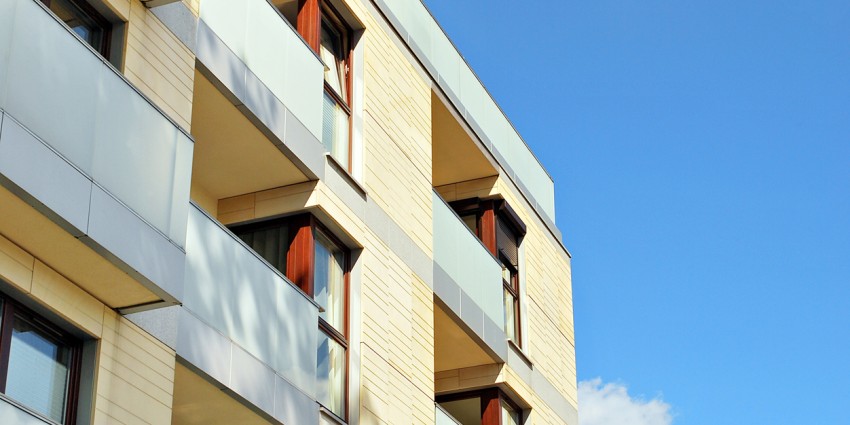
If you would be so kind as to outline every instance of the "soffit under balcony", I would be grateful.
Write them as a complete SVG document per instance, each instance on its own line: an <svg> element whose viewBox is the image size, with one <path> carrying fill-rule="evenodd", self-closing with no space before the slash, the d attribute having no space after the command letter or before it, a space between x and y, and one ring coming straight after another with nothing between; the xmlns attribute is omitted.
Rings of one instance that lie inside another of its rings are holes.
<svg viewBox="0 0 850 425"><path fill-rule="evenodd" d="M195 139L193 167L193 184L201 186L208 194L218 199L304 182L310 180L275 145L272 141L268 138L201 73L195 72L194 96L191 132Z"/></svg>
<svg viewBox="0 0 850 425"><path fill-rule="evenodd" d="M0 235L8 239L100 301L114 309L151 303L159 301L159 297L129 275L23 200L5 188L0 186Z"/></svg>
<svg viewBox="0 0 850 425"><path fill-rule="evenodd" d="M432 91L432 158L433 170L432 183L434 187L443 185L498 175L497 168L477 141L473 139L470 132L466 130L459 120Z"/></svg>
<svg viewBox="0 0 850 425"><path fill-rule="evenodd" d="M494 363L496 361L481 347L464 330L438 303L434 305L434 330L435 372L457 369Z"/></svg>
<svg viewBox="0 0 850 425"><path fill-rule="evenodd" d="M272 424L225 392L202 377L194 373L182 364L177 363L175 369L174 394L172 417L172 425L228 425L232 424L253 425L268 425Z"/></svg>

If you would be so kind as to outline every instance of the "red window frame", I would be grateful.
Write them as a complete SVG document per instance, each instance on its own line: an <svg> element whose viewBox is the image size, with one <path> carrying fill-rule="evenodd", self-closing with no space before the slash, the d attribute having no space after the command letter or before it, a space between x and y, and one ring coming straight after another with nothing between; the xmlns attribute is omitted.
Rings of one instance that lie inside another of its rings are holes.
<svg viewBox="0 0 850 425"><path fill-rule="evenodd" d="M352 45L353 31L345 22L340 13L328 2L324 0L299 0L296 24L296 29L315 53L320 55L321 34L323 21L325 22L340 34L344 57L343 62L345 68L342 88L345 92L343 97L325 81L324 86L325 91L348 116L348 127L347 131L348 137L348 156L346 164L342 164L348 172L352 172L352 80L351 76L352 62Z"/></svg>
<svg viewBox="0 0 850 425"><path fill-rule="evenodd" d="M522 313L520 300L519 273L519 265L513 265L502 252L498 244L497 227L504 223L516 239L516 246L519 247L521 240L526 233L526 226L504 199L492 199L484 200L477 198L472 198L452 202L449 204L461 218L472 215L476 216L476 228L473 232L488 250L498 261L503 268L507 268L510 272L510 280L503 279L503 286L513 298L514 316L514 332L515 338L511 342L522 348L523 337L522 333L521 320Z"/></svg>

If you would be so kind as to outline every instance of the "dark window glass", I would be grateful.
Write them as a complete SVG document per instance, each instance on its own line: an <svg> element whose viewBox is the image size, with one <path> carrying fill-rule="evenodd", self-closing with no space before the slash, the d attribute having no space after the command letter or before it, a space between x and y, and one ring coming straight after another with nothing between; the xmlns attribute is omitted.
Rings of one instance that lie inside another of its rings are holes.
<svg viewBox="0 0 850 425"><path fill-rule="evenodd" d="M104 57L108 57L108 47L111 24L99 14L89 5L81 0L41 0L44 4L78 35L91 46L101 53Z"/></svg>
<svg viewBox="0 0 850 425"><path fill-rule="evenodd" d="M283 273L287 273L287 257L286 253L289 245L289 229L284 223L277 226L253 230L237 231L237 235L250 247L271 265Z"/></svg>

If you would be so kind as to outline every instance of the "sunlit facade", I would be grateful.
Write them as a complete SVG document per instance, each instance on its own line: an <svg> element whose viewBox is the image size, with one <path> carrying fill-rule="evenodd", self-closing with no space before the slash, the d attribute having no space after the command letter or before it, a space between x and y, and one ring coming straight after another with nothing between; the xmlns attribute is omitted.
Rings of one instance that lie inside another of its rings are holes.
<svg viewBox="0 0 850 425"><path fill-rule="evenodd" d="M554 219L554 183L420 0L0 0L0 424L46 424L578 424L570 258Z"/></svg>

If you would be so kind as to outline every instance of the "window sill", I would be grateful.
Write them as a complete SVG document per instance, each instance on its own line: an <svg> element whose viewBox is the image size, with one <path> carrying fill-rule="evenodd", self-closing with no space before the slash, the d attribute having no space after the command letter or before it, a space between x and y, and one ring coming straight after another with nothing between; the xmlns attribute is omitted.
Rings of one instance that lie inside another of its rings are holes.
<svg viewBox="0 0 850 425"><path fill-rule="evenodd" d="M42 421L46 424L53 425L60 425L59 423L53 420L17 401L9 397L4 394L0 393L0 400L9 404L15 407L32 416L36 419Z"/></svg>
<svg viewBox="0 0 850 425"><path fill-rule="evenodd" d="M319 407L320 416L321 416L330 421L336 424L341 425L347 425L347 423L331 411L320 404Z"/></svg>
<svg viewBox="0 0 850 425"><path fill-rule="evenodd" d="M513 340L507 339L508 345L512 350L529 368L533 368L533 363L527 354L523 350L520 346L518 346Z"/></svg>
<svg viewBox="0 0 850 425"><path fill-rule="evenodd" d="M367 192L364 186L352 175L348 171L345 166L335 159L331 154L326 152L325 155L329 162L332 166L349 184L356 191L364 198L368 197L367 196Z"/></svg>

